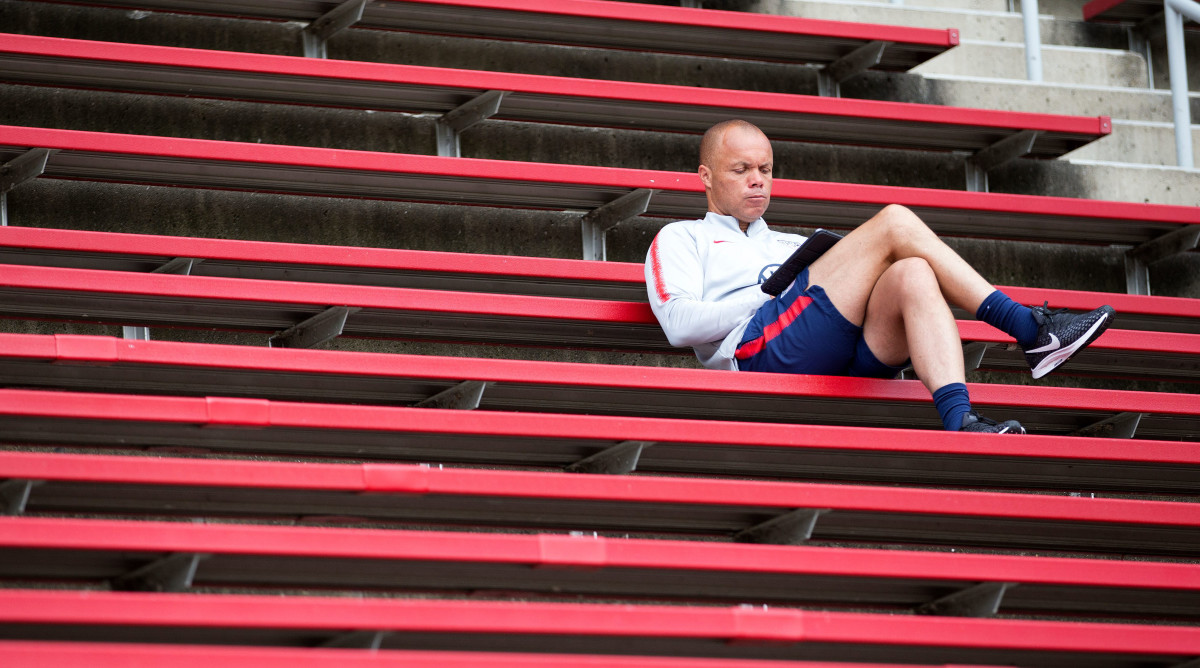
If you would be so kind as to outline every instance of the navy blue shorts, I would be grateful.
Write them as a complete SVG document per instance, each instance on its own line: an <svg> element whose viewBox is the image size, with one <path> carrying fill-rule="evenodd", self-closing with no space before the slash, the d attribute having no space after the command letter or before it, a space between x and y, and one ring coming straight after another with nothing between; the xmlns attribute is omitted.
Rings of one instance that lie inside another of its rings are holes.
<svg viewBox="0 0 1200 668"><path fill-rule="evenodd" d="M776 298L767 302L756 312L746 330L735 354L739 370L766 372L892 378L904 367L895 367L882 363L868 347L863 337L862 328L851 323L837 311L821 286L808 286L808 271L807 267L789 288Z"/></svg>

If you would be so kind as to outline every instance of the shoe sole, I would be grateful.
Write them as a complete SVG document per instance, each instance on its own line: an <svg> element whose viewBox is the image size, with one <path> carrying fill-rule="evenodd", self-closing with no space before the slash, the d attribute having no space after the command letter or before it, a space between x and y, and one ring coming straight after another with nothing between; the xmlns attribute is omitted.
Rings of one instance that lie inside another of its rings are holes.
<svg viewBox="0 0 1200 668"><path fill-rule="evenodd" d="M1033 379L1040 379L1067 361L1097 338L1106 330L1115 311L1110 308L1104 312L1102 317L1096 321L1086 333L1072 344L1048 355L1032 370Z"/></svg>

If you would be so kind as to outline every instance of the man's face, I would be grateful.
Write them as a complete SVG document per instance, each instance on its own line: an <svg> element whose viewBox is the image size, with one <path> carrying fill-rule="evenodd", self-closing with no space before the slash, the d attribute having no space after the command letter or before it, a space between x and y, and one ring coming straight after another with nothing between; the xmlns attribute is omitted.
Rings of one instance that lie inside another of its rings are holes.
<svg viewBox="0 0 1200 668"><path fill-rule="evenodd" d="M726 131L717 146L711 165L700 165L699 174L705 186L710 210L719 214L733 216L741 222L747 224L760 218L768 208L772 182L773 152L769 141L762 133L752 129L735 127Z"/></svg>

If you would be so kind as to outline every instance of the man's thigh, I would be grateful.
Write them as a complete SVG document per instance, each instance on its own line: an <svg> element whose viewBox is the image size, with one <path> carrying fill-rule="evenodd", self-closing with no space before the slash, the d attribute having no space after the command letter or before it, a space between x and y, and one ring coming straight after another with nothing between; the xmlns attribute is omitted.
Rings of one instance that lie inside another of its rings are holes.
<svg viewBox="0 0 1200 668"><path fill-rule="evenodd" d="M852 231L814 262L809 268L809 284L822 286L833 305L850 322L861 327L865 319L867 306L876 283L889 264L887 245L878 237L883 227L875 217Z"/></svg>

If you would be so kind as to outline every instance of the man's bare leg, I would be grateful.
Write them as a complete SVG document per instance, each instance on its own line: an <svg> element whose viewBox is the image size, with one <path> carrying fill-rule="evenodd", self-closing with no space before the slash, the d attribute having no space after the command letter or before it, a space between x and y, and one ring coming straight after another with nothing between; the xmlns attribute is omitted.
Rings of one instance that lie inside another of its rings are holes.
<svg viewBox="0 0 1200 668"><path fill-rule="evenodd" d="M932 270L945 301L974 313L983 301L995 288L941 240L914 214L904 207L892 204L851 232L810 267L810 283L822 286L839 312L854 324L862 326L867 313L867 305L878 281L885 271L896 262L910 258L921 258Z"/></svg>
<svg viewBox="0 0 1200 668"><path fill-rule="evenodd" d="M880 361L891 366L898 366L910 358L915 372L931 393L947 384L966 382L959 332L954 317L942 296L935 274L927 262L919 258L907 258L889 266L878 279L868 301L862 333L868 346Z"/></svg>
<svg viewBox="0 0 1200 668"><path fill-rule="evenodd" d="M889 206L852 232L812 265L809 274L810 284L820 284L836 308L846 319L863 328L864 341L879 361L894 367L911 358L915 371L931 394L947 429L967 428L1000 433L1025 433L1019 422L996 423L979 417L971 410L957 325L947 301L974 312L995 289L932 232L920 219L902 206Z"/></svg>

